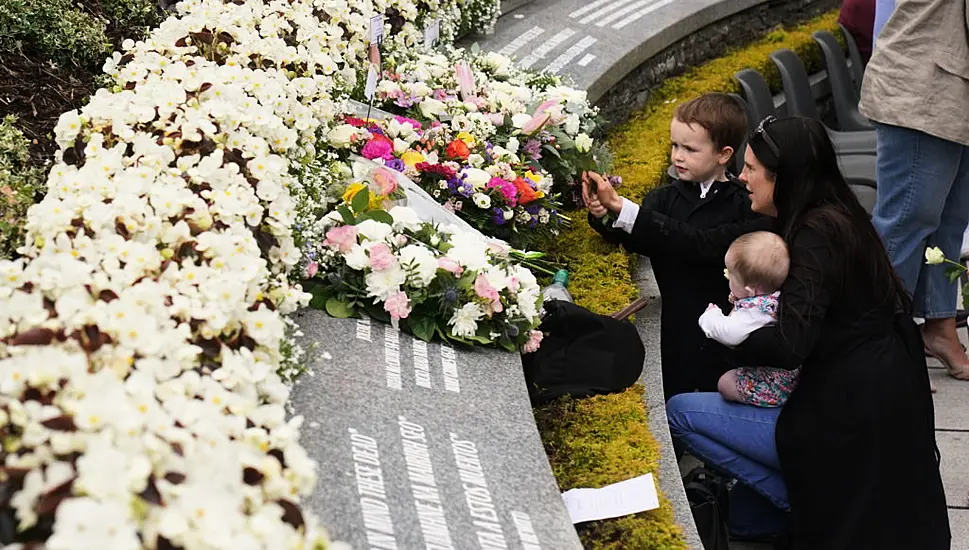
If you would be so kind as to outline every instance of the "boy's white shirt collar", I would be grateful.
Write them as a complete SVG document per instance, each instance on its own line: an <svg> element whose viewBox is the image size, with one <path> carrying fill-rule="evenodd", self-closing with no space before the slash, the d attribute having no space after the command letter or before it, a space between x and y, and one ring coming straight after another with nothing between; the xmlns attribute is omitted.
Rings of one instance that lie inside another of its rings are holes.
<svg viewBox="0 0 969 550"><path fill-rule="evenodd" d="M620 229L627 233L631 234L640 210L640 205L636 204L622 196L623 204L617 219L613 224L614 228ZM701 199L705 198L715 181L726 181L726 175L723 180L719 180L716 176L709 180L699 184L700 194Z"/></svg>

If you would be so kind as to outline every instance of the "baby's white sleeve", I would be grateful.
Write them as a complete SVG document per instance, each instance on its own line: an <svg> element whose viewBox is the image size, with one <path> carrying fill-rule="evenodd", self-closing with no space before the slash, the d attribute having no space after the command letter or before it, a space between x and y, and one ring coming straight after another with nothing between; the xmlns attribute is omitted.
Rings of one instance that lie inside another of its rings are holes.
<svg viewBox="0 0 969 550"><path fill-rule="evenodd" d="M740 309L725 316L719 308L710 308L699 319L699 325L707 337L729 346L736 346L745 341L749 334L773 321L771 316L758 310L750 309Z"/></svg>

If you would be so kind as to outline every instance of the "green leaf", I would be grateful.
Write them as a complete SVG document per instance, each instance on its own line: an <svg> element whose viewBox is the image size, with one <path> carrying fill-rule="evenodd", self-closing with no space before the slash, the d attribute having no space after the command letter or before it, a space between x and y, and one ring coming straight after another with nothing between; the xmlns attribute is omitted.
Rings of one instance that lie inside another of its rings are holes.
<svg viewBox="0 0 969 550"><path fill-rule="evenodd" d="M344 223L348 225L356 225L356 219L350 209L343 205L337 207L338 214L339 213L343 219Z"/></svg>
<svg viewBox="0 0 969 550"><path fill-rule="evenodd" d="M330 297L325 304L325 308L328 314L337 318L348 318L354 316L354 310L350 305L335 297Z"/></svg>
<svg viewBox="0 0 969 550"><path fill-rule="evenodd" d="M428 343L434 336L436 328L436 323L433 317L429 316L419 317L416 318L412 315L407 321L409 327L414 336Z"/></svg>
<svg viewBox="0 0 969 550"><path fill-rule="evenodd" d="M368 217L372 220L390 225L394 223L393 217L387 212L383 210L374 210L369 212L368 213Z"/></svg>
<svg viewBox="0 0 969 550"><path fill-rule="evenodd" d="M355 195L352 200L352 207L354 212L361 213L365 212L368 210L370 198L370 193L368 188L364 188Z"/></svg>

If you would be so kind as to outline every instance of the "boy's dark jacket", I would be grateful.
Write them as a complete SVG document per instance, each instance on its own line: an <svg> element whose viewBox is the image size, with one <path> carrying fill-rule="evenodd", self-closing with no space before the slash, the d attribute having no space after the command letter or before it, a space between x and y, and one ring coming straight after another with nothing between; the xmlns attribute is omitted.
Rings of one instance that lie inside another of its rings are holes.
<svg viewBox="0 0 969 550"><path fill-rule="evenodd" d="M667 399L675 394L696 391L716 391L719 377L730 368L726 360L726 347L707 338L697 324L709 303L716 303L727 314L730 310L728 282L724 276L723 259L715 264L662 252L661 247L651 246L648 229L642 225L650 218L641 212L631 235L613 227L610 220L607 227L599 220L589 215L589 224L608 241L622 246L629 251L649 256L662 298L661 339L661 354L664 390ZM652 210L701 229L713 228L725 224L752 221L762 217L751 211L749 196L743 183L735 179L723 182L715 182L705 197L700 199L699 184L673 179L670 183L648 193L643 202L643 208Z"/></svg>

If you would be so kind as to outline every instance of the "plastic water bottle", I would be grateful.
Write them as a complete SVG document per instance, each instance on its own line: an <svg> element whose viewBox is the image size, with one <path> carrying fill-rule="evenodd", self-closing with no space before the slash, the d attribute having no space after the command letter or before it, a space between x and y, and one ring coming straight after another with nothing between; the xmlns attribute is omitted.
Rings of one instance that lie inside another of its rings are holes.
<svg viewBox="0 0 969 550"><path fill-rule="evenodd" d="M554 300L561 300L570 302L574 301L570 293L567 288L569 281L569 275L568 271L564 269L560 269L553 275L553 282L542 291L543 298L543 302Z"/></svg>

